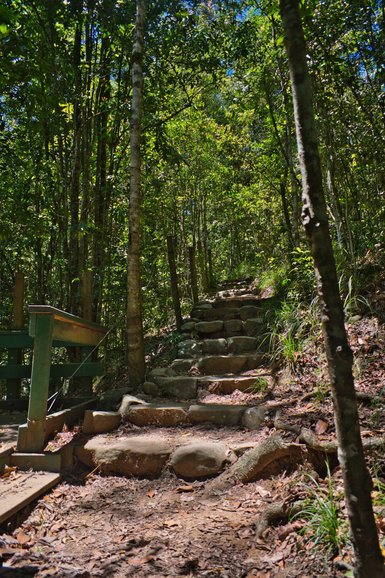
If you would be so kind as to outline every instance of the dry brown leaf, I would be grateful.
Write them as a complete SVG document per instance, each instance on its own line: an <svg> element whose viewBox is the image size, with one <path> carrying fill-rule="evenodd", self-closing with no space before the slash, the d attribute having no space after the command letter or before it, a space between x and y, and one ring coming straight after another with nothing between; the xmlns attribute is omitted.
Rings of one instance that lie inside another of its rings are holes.
<svg viewBox="0 0 385 578"><path fill-rule="evenodd" d="M318 435L325 433L329 426L330 425L326 422L322 420L318 420L316 423L315 428L315 433Z"/></svg>
<svg viewBox="0 0 385 578"><path fill-rule="evenodd" d="M174 520L165 520L163 523L163 525L167 527L172 527L180 525L178 524L180 523Z"/></svg>
<svg viewBox="0 0 385 578"><path fill-rule="evenodd" d="M181 485L183 486L178 486L176 489L177 492L192 492L194 491L194 487L190 485Z"/></svg>
<svg viewBox="0 0 385 578"><path fill-rule="evenodd" d="M21 530L17 535L17 540L19 543L19 544L23 546L24 545L30 541L30 537Z"/></svg>
<svg viewBox="0 0 385 578"><path fill-rule="evenodd" d="M149 490L148 488L147 495L149 498L153 498L155 496L156 492L154 489L150 488Z"/></svg>

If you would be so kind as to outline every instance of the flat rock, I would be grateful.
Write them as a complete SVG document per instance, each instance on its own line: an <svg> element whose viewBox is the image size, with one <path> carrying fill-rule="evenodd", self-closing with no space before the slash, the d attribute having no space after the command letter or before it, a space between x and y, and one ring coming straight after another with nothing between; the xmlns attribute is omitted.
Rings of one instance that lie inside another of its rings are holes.
<svg viewBox="0 0 385 578"><path fill-rule="evenodd" d="M120 403L123 396L133 390L129 387L123 387L121 388L112 389L104 392L100 395L99 400L97 404L98 409L107 411L111 410L112 411L116 410Z"/></svg>
<svg viewBox="0 0 385 578"><path fill-rule="evenodd" d="M189 321L182 324L180 331L184 333L188 333L194 331L196 322L194 321Z"/></svg>
<svg viewBox="0 0 385 578"><path fill-rule="evenodd" d="M229 353L240 353L255 350L258 344L258 340L253 337L245 336L234 336L227 339Z"/></svg>
<svg viewBox="0 0 385 578"><path fill-rule="evenodd" d="M238 335L242 335L243 331L243 325L241 320L237 319L232 319L234 320L228 320L224 321L224 330L226 337L229 337Z"/></svg>
<svg viewBox="0 0 385 578"><path fill-rule="evenodd" d="M146 402L139 398L131 395L124 395L122 400L118 411L120 415L124 418L132 405L146 405Z"/></svg>
<svg viewBox="0 0 385 578"><path fill-rule="evenodd" d="M227 448L223 444L217 443L213 443L201 442L179 447L171 456L170 465L177 476L187 480L192 480L203 479L218 474L223 468L227 461Z"/></svg>
<svg viewBox="0 0 385 578"><path fill-rule="evenodd" d="M200 334L211 334L219 332L223 329L224 323L222 320L217 320L213 321L203 321L195 324L195 330Z"/></svg>
<svg viewBox="0 0 385 578"><path fill-rule="evenodd" d="M165 397L172 397L178 399L191 399L196 397L197 393L197 379L193 377L185 376L175 376L177 377L161 378L158 379L158 385L160 389L160 394Z"/></svg>
<svg viewBox="0 0 385 578"><path fill-rule="evenodd" d="M90 410L86 410L84 414L84 418L82 428L83 432L87 434L99 434L108 432L114 430L118 428L121 422L121 416L119 412L95 411Z"/></svg>
<svg viewBox="0 0 385 578"><path fill-rule="evenodd" d="M208 339L203 341L201 347L203 354L220 355L226 355L228 352L228 344L226 339L222 338L218 339Z"/></svg>
<svg viewBox="0 0 385 578"><path fill-rule="evenodd" d="M259 336L266 331L266 325L262 317L255 317L245 320L243 325L244 329L244 333L248 336L255 337Z"/></svg>
<svg viewBox="0 0 385 578"><path fill-rule="evenodd" d="M156 368L152 369L148 375L148 381L152 381L156 383L157 378L160 377L171 377L176 376L176 373L172 368L168 367L159 367L161 368Z"/></svg>
<svg viewBox="0 0 385 578"><path fill-rule="evenodd" d="M127 476L133 476L153 478L158 477L169 458L172 451L171 447L167 442L147 436L111 439L111 437L102 436L98 436L88 441L82 450L77 448L76 453L80 459L90 466L98 466L103 474L115 474Z"/></svg>
<svg viewBox="0 0 385 578"><path fill-rule="evenodd" d="M188 417L192 423L212 423L218 425L226 425L230 426L237 425L241 423L243 413L247 408L247 406L217 405L193 404L188 409Z"/></svg>
<svg viewBox="0 0 385 578"><path fill-rule="evenodd" d="M127 421L138 426L144 426L151 425L161 427L171 427L188 423L189 421L187 414L187 406L180 404L161 405L157 404L148 404L150 405L132 407L126 417Z"/></svg>
<svg viewBox="0 0 385 578"><path fill-rule="evenodd" d="M194 317L198 318L202 321L223 320L226 320L239 318L239 310L236 308L212 308L210 309L194 309L192 313Z"/></svg>
<svg viewBox="0 0 385 578"><path fill-rule="evenodd" d="M215 374L238 373L245 369L249 369L248 364L248 356L208 356L198 359L196 365L200 372L207 375L210 374Z"/></svg>
<svg viewBox="0 0 385 578"><path fill-rule="evenodd" d="M255 306L251 305L245 305L241 307L240 307L239 311L240 319L244 321L250 318L256 318L261 313L261 309Z"/></svg>
<svg viewBox="0 0 385 578"><path fill-rule="evenodd" d="M188 372L191 368L194 365L195 361L194 359L176 359L171 363L171 367L174 371L175 376L177 373L175 372Z"/></svg>
<svg viewBox="0 0 385 578"><path fill-rule="evenodd" d="M203 376L198 379L198 385L205 386L205 387L209 386L212 392L218 394L230 394L237 390L244 392L247 391L252 391L252 388L256 380L256 376L244 376L224 377L219 375L217 376Z"/></svg>

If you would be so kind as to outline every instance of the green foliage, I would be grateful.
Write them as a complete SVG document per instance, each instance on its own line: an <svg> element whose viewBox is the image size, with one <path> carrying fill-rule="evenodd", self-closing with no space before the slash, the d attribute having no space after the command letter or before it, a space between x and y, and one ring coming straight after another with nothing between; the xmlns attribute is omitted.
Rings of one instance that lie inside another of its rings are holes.
<svg viewBox="0 0 385 578"><path fill-rule="evenodd" d="M339 505L343 495L336 495L333 486L333 480L327 463L327 486L326 488L315 480L312 476L309 476L309 483L305 484L305 488L309 495L304 501L300 511L293 518L306 520L306 525L301 532L304 536L306 540L312 544L312 548L322 551L329 557L333 557L339 553L348 541L348 529L346 520L342 520Z"/></svg>
<svg viewBox="0 0 385 578"><path fill-rule="evenodd" d="M266 392L269 386L269 383L267 379L263 377L257 377L252 385L248 388L247 389L248 392L253 393L262 393Z"/></svg>
<svg viewBox="0 0 385 578"><path fill-rule="evenodd" d="M319 326L318 311L318 298L314 298L309 306L304 302L293 299L288 299L284 300L271 316L269 323L271 333L270 344L270 350L274 358L288 365L293 372L297 370L300 359L306 340L314 338L316 332Z"/></svg>

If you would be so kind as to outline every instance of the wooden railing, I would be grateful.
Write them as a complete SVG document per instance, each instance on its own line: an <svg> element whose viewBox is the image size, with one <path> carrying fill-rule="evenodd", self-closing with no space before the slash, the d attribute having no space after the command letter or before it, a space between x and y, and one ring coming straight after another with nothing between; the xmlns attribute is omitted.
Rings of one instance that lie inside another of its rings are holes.
<svg viewBox="0 0 385 578"><path fill-rule="evenodd" d="M0 378L12 378L31 377L27 425L19 427L18 452L41 452L44 448L47 437L47 405L50 376L72 377L75 372L77 376L88 376L101 375L103 371L103 363L85 361L78 363L68 363L51 366L52 354L53 347L66 347L70 346L93 347L98 346L108 332L105 328L97 324L46 305L30 305L29 310L30 318L29 335L22 331L2 332L0 336L0 346L11 348L33 347L32 366L13 364L8 364L0 368Z"/></svg>

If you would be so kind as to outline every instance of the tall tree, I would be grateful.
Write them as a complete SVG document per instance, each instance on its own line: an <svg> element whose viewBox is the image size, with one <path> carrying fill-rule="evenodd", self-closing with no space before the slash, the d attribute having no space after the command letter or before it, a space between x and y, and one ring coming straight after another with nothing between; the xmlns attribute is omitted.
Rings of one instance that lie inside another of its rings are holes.
<svg viewBox="0 0 385 578"><path fill-rule="evenodd" d="M371 500L371 480L366 467L361 437L352 370L352 353L348 343L344 323L344 317L329 229L313 109L311 84L306 61L306 48L298 0L280 0L280 6L291 78L299 159L302 177L303 197L302 219L305 230L311 246L321 303L323 328L334 407L336 428L339 447L339 458L344 480L345 496L356 560L355 574L357 578L384 578L385 569L379 545Z"/></svg>
<svg viewBox="0 0 385 578"><path fill-rule="evenodd" d="M133 86L130 137L130 181L129 204L129 228L128 251L127 315L128 365L130 382L137 386L144 381L145 371L144 345L142 315L140 271L140 217L141 195L141 154L140 150L141 138L141 124L143 105L143 62L145 15L145 0L137 0L136 7L136 17L132 58L132 72Z"/></svg>

